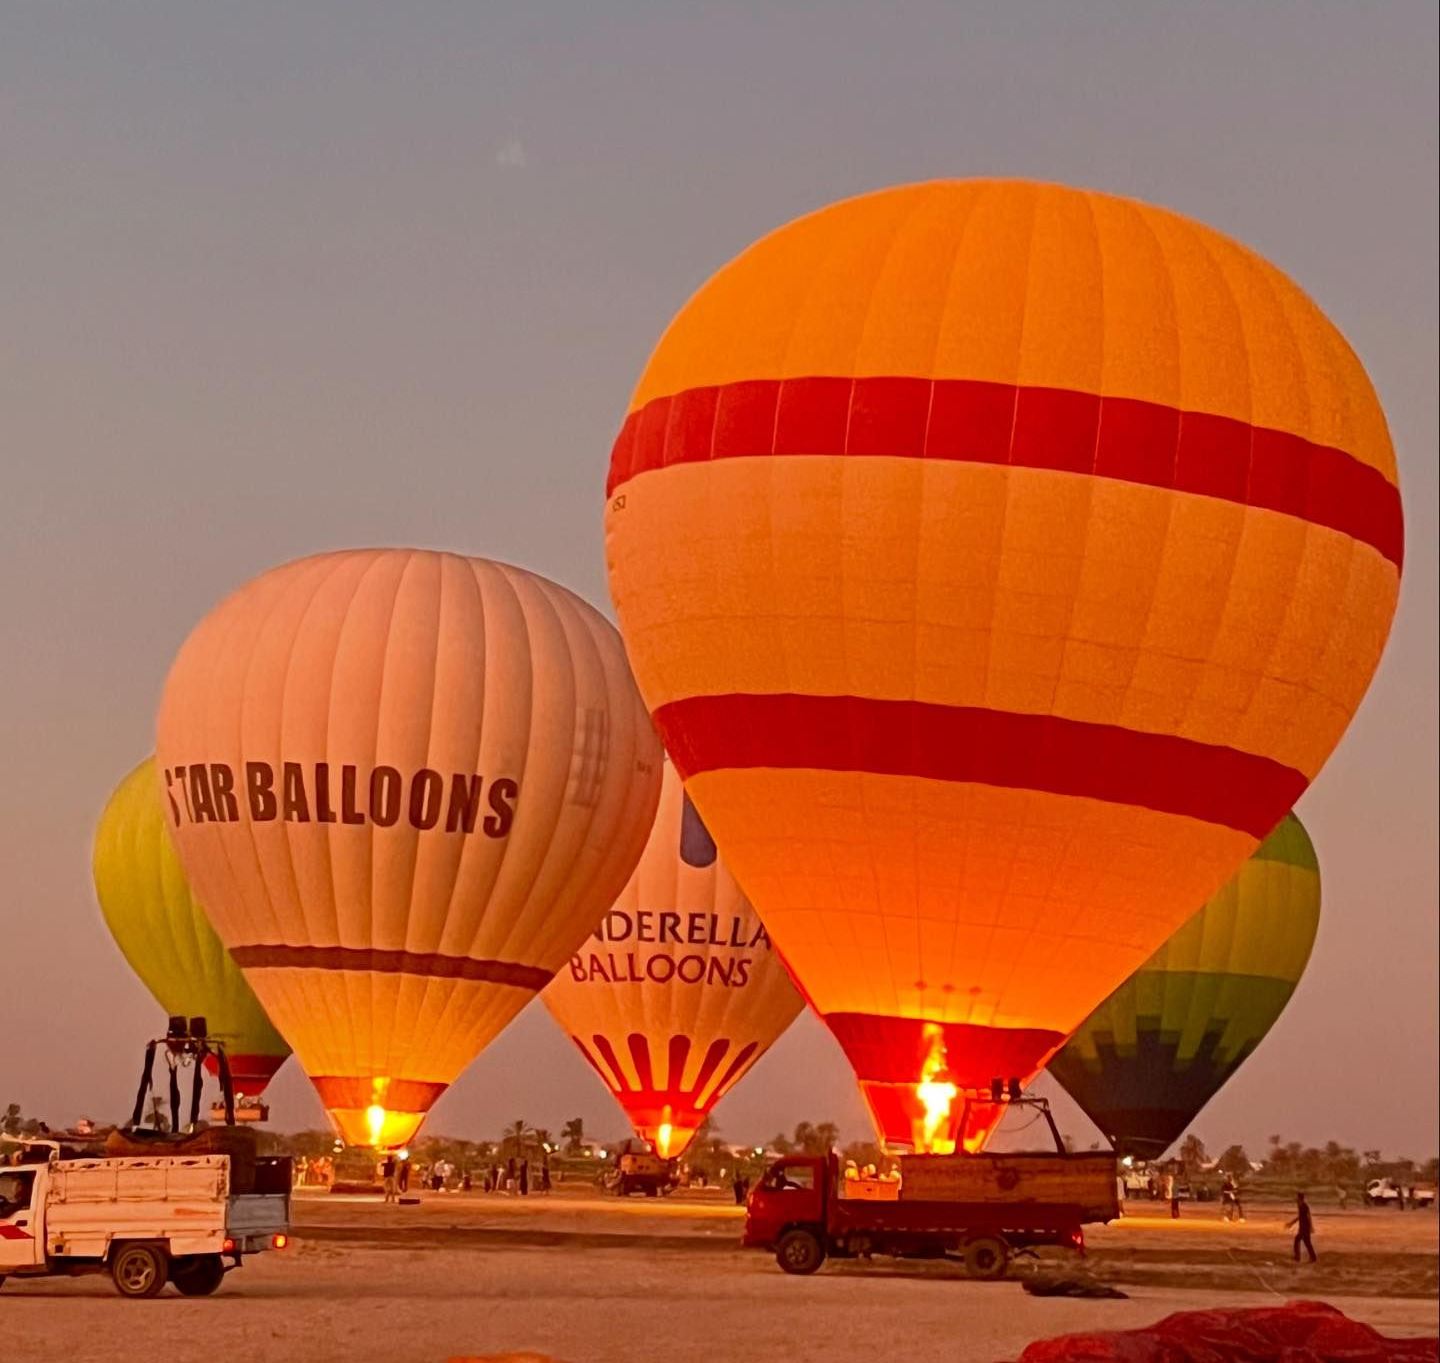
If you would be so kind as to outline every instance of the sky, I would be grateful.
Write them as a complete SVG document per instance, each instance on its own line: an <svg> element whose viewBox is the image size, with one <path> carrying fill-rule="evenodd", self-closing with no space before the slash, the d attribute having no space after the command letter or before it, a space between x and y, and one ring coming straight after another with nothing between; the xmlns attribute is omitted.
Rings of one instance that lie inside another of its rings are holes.
<svg viewBox="0 0 1440 1363"><path fill-rule="evenodd" d="M110 789L152 746L154 708L170 657L217 598L269 565L326 548L388 543L454 549L527 565L607 609L600 527L608 451L643 362L669 317L711 272L768 229L834 199L906 180L998 174L1056 180L1161 202L1248 242L1308 289L1363 357L1386 409L1400 462L1408 547L1399 613L1378 677L1350 732L1298 809L1318 847L1325 884L1321 931L1308 973L1273 1034L1193 1128L1210 1144L1263 1148L1270 1134L1428 1158L1437 1136L1437 266L1436 8L1433 3L981 4L376 4L0 4L0 1037L0 1097L58 1121L125 1110L157 1011L106 935L89 882L89 837ZM624 1127L599 1082L535 1004L478 1060L434 1110L431 1129L477 1138L518 1117L554 1128L577 1114L602 1135ZM723 1136L757 1142L800 1120L833 1119L858 1136L866 1121L838 1047L807 1017L781 1041L716 1114ZM273 1085L278 1126L319 1125L319 1107L293 1070ZM1083 1142L1096 1133L1067 1105L1064 1122Z"/></svg>

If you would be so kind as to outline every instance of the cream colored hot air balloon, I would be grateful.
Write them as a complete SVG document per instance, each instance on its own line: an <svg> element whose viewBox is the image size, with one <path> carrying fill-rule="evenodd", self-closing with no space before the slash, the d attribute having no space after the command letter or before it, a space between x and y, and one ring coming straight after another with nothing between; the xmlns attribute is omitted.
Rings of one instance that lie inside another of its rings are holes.
<svg viewBox="0 0 1440 1363"><path fill-rule="evenodd" d="M290 1053L191 893L168 831L154 761L148 758L131 771L111 795L96 829L92 866L98 902L107 925L126 960L168 1016L205 1017L210 1035L224 1043L235 1089L252 1097L259 1095Z"/></svg>
<svg viewBox="0 0 1440 1363"><path fill-rule="evenodd" d="M661 750L634 687L616 630L574 594L532 573L489 561L430 551L381 549L337 552L300 560L263 574L216 607L189 636L171 670L160 709L157 754L176 843L188 875L218 932L310 1077L341 1133L352 1142L388 1147L408 1141L439 1094L573 954L627 880L645 843L660 788Z"/></svg>
<svg viewBox="0 0 1440 1363"><path fill-rule="evenodd" d="M556 976L542 996L549 1011L603 1079L638 1133L666 1157L682 1154L707 1114L794 1021L804 1004L752 907L721 860L673 767L667 763L655 823L637 868L599 928Z"/></svg>

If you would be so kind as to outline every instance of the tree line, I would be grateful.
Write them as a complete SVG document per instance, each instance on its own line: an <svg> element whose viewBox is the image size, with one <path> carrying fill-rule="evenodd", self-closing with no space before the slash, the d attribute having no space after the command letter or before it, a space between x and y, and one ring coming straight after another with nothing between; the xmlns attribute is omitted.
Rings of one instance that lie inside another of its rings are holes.
<svg viewBox="0 0 1440 1363"><path fill-rule="evenodd" d="M1255 1162L1241 1144L1231 1144L1213 1159L1202 1139L1194 1133L1186 1136L1173 1157L1192 1180L1217 1172L1301 1186L1358 1186L1375 1177L1433 1186L1440 1178L1440 1158L1432 1157L1422 1163L1408 1157L1385 1157L1378 1148L1356 1150L1332 1140L1321 1146L1308 1146L1273 1134L1260 1160ZM467 1140L438 1134L422 1136L414 1144L413 1156L431 1163L444 1158L458 1168L479 1168L511 1158L592 1164L605 1145L588 1134L583 1118L575 1117L552 1129L516 1117L492 1140ZM755 1146L739 1152L721 1137L718 1127L707 1117L686 1152L685 1163L716 1181L731 1174L737 1164L751 1172L773 1155L801 1154L821 1155L838 1148L842 1157L861 1165L884 1163L885 1154L875 1142L853 1142L840 1149L840 1131L837 1123L800 1121L789 1134L780 1131L756 1152ZM260 1132L261 1142L268 1152L315 1158L335 1155L335 1136L326 1129L292 1133ZM0 1135L25 1137L44 1136L51 1130L42 1120L25 1114L19 1104L9 1103L0 1116ZM359 1163L370 1160L369 1152L357 1151L346 1157Z"/></svg>

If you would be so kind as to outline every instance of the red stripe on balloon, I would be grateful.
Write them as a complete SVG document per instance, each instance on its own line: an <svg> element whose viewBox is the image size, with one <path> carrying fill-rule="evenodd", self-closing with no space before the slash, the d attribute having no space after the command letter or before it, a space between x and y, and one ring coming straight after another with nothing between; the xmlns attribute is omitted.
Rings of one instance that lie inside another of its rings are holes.
<svg viewBox="0 0 1440 1363"><path fill-rule="evenodd" d="M822 1014L860 1081L911 1086L921 1081L926 1062L931 1058L936 1026L944 1048L944 1072L933 1077L952 1083L962 1090L988 1092L992 1080L1015 1077L1025 1080L1038 1071L1065 1040L1065 1034L1046 1029L995 1027L968 1023L932 1022L904 1017L850 1013Z"/></svg>
<svg viewBox="0 0 1440 1363"><path fill-rule="evenodd" d="M758 1051L758 1043L750 1042L739 1050L709 1096L709 1101L714 1101L714 1095L724 1091L737 1079ZM701 1087L697 1085L697 1094Z"/></svg>
<svg viewBox="0 0 1440 1363"><path fill-rule="evenodd" d="M707 1084L729 1050L730 1041L722 1038L711 1042L695 1079L694 1092L698 1094L705 1092Z"/></svg>
<svg viewBox="0 0 1440 1363"><path fill-rule="evenodd" d="M615 1090L624 1090L632 1087L609 1039L597 1033L593 1038L595 1048L611 1071L613 1077L602 1075Z"/></svg>
<svg viewBox="0 0 1440 1363"><path fill-rule="evenodd" d="M686 463L755 456L889 456L1067 471L1207 496L1282 513L1333 529L1371 546L1398 567L1403 559L1403 517L1398 487L1345 451L1274 429L1146 401L1066 390L957 379L804 377L781 380L752 380L685 391L653 400L627 417L613 448L607 496L640 474Z"/></svg>
<svg viewBox="0 0 1440 1363"><path fill-rule="evenodd" d="M278 1056L242 1054L226 1053L234 1088L249 1097L256 1097L260 1095L269 1081L285 1062L287 1055ZM205 1068L212 1074L218 1074L218 1060L210 1055L204 1060Z"/></svg>
<svg viewBox="0 0 1440 1363"><path fill-rule="evenodd" d="M1184 738L1050 716L902 700L786 694L726 694L685 698L661 706L653 715L667 750L684 779L711 771L760 768L840 771L963 782L1094 799L1195 818L1265 838L1309 783L1303 774L1269 758Z"/></svg>
<svg viewBox="0 0 1440 1363"><path fill-rule="evenodd" d="M649 1050L649 1044L644 1034L632 1033L627 1036L627 1043L631 1058L636 1070L640 1088L648 1090L655 1087Z"/></svg>
<svg viewBox="0 0 1440 1363"><path fill-rule="evenodd" d="M293 946L282 944L247 944L230 948L230 955L242 969L295 969L408 975L499 984L537 992L546 987L555 972L521 963L391 949L348 948L337 946Z"/></svg>
<svg viewBox="0 0 1440 1363"><path fill-rule="evenodd" d="M325 1107L332 1109L365 1109L377 1103L392 1112L425 1113L448 1087L445 1083L397 1078L386 1080L382 1089L377 1089L376 1081L366 1077L311 1075L311 1081Z"/></svg>

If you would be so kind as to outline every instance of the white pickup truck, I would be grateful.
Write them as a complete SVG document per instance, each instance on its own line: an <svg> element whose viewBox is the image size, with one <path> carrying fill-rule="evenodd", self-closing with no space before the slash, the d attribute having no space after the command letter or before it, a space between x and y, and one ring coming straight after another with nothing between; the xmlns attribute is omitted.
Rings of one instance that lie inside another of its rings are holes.
<svg viewBox="0 0 1440 1363"><path fill-rule="evenodd" d="M1410 1205L1417 1207L1428 1207L1434 1203L1437 1193L1433 1186L1416 1186L1412 1184L1401 1185L1387 1178L1372 1179L1366 1186L1364 1196L1365 1204L1377 1206L1395 1204L1404 1193Z"/></svg>
<svg viewBox="0 0 1440 1363"><path fill-rule="evenodd" d="M184 1296L213 1294L229 1269L240 1266L244 1255L287 1245L290 1217L289 1160L263 1161L256 1171L254 1191L232 1192L230 1156L222 1154L60 1159L57 1146L45 1162L0 1165L0 1284L6 1277L108 1273L120 1295L153 1298L171 1281Z"/></svg>

